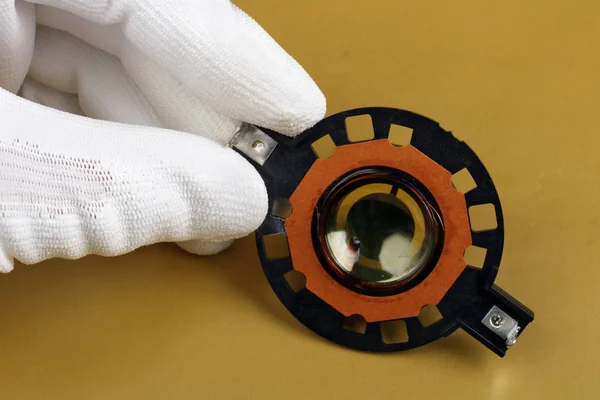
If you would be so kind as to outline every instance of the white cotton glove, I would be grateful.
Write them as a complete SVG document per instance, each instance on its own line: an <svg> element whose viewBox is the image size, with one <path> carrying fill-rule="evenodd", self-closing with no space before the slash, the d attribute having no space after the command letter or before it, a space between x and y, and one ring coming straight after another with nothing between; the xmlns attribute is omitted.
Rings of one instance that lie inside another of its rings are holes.
<svg viewBox="0 0 600 400"><path fill-rule="evenodd" d="M0 0L0 271L11 271L14 259L30 264L52 257L77 258L90 254L115 256L155 242L178 242L184 248L198 254L211 254L226 248L231 240L249 234L261 223L267 211L267 192L257 171L228 146L242 120L292 136L313 125L325 114L325 98L305 71L248 16L226 0L40 0L30 1Z"/></svg>

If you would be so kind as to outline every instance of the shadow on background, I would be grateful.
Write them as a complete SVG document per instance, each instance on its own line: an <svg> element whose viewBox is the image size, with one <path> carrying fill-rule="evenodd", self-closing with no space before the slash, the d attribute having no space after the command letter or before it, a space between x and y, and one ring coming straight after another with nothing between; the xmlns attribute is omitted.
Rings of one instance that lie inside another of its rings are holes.
<svg viewBox="0 0 600 400"><path fill-rule="evenodd" d="M0 276L0 315L4 328L0 328L0 341L13 339L20 335L31 336L32 332L43 335L58 323L83 325L83 332L101 329L133 330L162 329L164 337L170 337L178 326L186 326L192 321L182 322L180 318L205 319L207 329L211 327L210 318L233 319L240 315L225 315L242 307L253 307L252 314L265 315L276 324L296 335L306 336L307 340L319 341L323 345L337 347L341 350L346 350L314 333L297 321L279 301L264 276L256 250L254 237L250 236L235 242L231 248L216 256L200 257L189 254L172 244L163 244L146 247L128 255L112 258L90 256L82 261L50 260L34 266L17 265L12 273ZM450 357L475 366L482 365L488 357L487 351L475 340L460 330L450 336L420 348L401 353L389 353L382 356L401 356L408 359ZM222 301L229 301L228 305L221 307Z"/></svg>
<svg viewBox="0 0 600 400"><path fill-rule="evenodd" d="M253 302L263 310L268 313L277 320L296 329L305 327L293 317L279 300L271 288L263 272L257 252L254 234L234 242L232 247L215 257L215 263L211 263L208 267L214 275L220 276L226 279L231 285L231 290L241 293L249 300Z"/></svg>
<svg viewBox="0 0 600 400"><path fill-rule="evenodd" d="M201 257L190 254L172 244L161 244L145 247L127 255L109 258L89 256L81 260L68 260L54 259L30 266L17 263L12 273L0 275L0 318L5 326L31 326L33 320L63 313L71 313L71 318L76 318L72 313L107 311L116 302L119 309L128 309L135 314L139 309L153 306L162 319L169 317L170 310L183 304L187 307L198 307L190 311L195 318L214 317L220 302L226 301L250 303L259 308L258 313L268 313L274 320L294 329L303 327L287 311L274 294L262 271L256 251L253 235L235 242L231 248L218 255ZM11 334L9 330L0 328L0 338Z"/></svg>

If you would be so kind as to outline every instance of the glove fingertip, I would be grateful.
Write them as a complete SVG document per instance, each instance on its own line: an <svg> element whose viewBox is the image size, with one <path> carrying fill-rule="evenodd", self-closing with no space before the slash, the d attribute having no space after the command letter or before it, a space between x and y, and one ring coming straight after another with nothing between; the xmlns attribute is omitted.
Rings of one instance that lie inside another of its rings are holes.
<svg viewBox="0 0 600 400"><path fill-rule="evenodd" d="M193 254L198 255L214 255L219 253L225 250L231 246L234 240L221 241L217 242L210 242L198 240L190 240L188 241L178 242L177 245L186 251Z"/></svg>
<svg viewBox="0 0 600 400"><path fill-rule="evenodd" d="M285 135L294 136L310 128L323 118L326 112L326 100L324 95L316 85L311 82L313 87L307 89L297 97L291 96L292 101L287 104L280 105L281 109L277 115L280 117L270 123L277 131Z"/></svg>
<svg viewBox="0 0 600 400"><path fill-rule="evenodd" d="M12 271L14 267L14 258L7 255L6 251L1 247L0 248L0 273L7 273Z"/></svg>

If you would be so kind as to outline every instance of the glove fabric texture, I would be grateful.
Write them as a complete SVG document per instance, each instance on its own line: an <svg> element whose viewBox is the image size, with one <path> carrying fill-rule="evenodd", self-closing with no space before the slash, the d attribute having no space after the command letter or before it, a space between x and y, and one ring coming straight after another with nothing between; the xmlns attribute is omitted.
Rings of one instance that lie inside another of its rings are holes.
<svg viewBox="0 0 600 400"><path fill-rule="evenodd" d="M30 265L54 257L73 259L92 254L113 257L156 242L176 242L185 249L196 254L213 254L226 248L232 240L249 234L259 226L267 212L267 193L258 171L228 146L243 120L293 137L318 121L325 113L325 97L304 69L273 40L253 19L227 0L189 0L167 1L143 0L0 0L0 272L11 271L15 259Z"/></svg>

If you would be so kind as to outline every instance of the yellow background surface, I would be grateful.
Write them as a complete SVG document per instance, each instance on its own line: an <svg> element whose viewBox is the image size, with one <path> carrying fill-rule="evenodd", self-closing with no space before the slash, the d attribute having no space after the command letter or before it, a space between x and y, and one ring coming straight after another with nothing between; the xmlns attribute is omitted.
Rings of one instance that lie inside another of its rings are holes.
<svg viewBox="0 0 600 400"><path fill-rule="evenodd" d="M309 71L327 96L329 114L356 107L377 105L405 108L435 119L471 145L486 165L496 183L503 206L506 228L505 252L497 283L535 311L536 318L503 360L461 331L430 345L404 353L380 355L355 352L327 342L297 323L275 297L261 271L252 237L237 241L233 248L218 256L199 259L169 244L148 247L126 256L110 259L91 257L76 261L52 260L32 267L18 266L11 274L0 276L0 399L209 399L213 398L318 399L370 398L527 399L597 399L600 391L599 313L600 245L598 199L600 192L600 121L599 1L457 1L241 0L236 1Z"/></svg>

